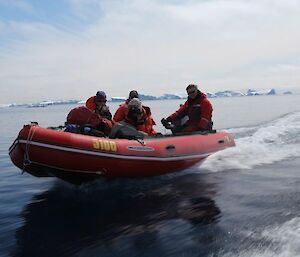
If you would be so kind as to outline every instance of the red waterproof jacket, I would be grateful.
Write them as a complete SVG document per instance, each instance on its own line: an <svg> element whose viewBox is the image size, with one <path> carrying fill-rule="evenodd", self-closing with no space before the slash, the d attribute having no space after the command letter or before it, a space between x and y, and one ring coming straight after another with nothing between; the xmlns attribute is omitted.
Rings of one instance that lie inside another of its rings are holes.
<svg viewBox="0 0 300 257"><path fill-rule="evenodd" d="M198 94L196 98L192 99L188 98L188 99L177 111L170 115L167 119L171 119L169 120L174 121L180 119L186 115L187 115L189 119L188 120L185 125L184 132L190 132L203 129L208 129L211 125L211 120L212 116L213 108L211 104L206 95L198 90Z"/></svg>
<svg viewBox="0 0 300 257"><path fill-rule="evenodd" d="M142 113L139 118L137 122L138 123L131 122L133 121L128 118L128 110L127 108L127 113L124 120L128 123L134 126L137 130L142 131L146 133L151 136L156 134L156 132L153 127L153 125L157 124L154 121L151 114L150 108L146 106L143 106L142 111Z"/></svg>
<svg viewBox="0 0 300 257"><path fill-rule="evenodd" d="M86 107L91 110L94 111L96 108L95 100L95 96L93 96L89 97L86 101Z"/></svg>
<svg viewBox="0 0 300 257"><path fill-rule="evenodd" d="M95 96L91 96L91 97L87 99L86 103L86 107L92 111L97 113L101 116L109 120L113 119L112 118L112 116L109 110L108 106L105 105L105 107L107 107L104 111L103 108L100 114L97 110L96 112L97 107L95 101ZM113 120L112 122L112 126L114 124Z"/></svg>
<svg viewBox="0 0 300 257"><path fill-rule="evenodd" d="M109 120L99 115L92 111L88 108L84 106L80 106L75 108L70 111L67 117L67 123L72 124L80 125L81 126L86 125L90 125L96 129L100 130L106 134L107 135L108 135L112 127L112 121Z"/></svg>
<svg viewBox="0 0 300 257"><path fill-rule="evenodd" d="M128 113L128 104L130 100L128 98L123 104L119 105L119 107L116 111L113 117L113 119L116 123L117 122L124 120Z"/></svg>

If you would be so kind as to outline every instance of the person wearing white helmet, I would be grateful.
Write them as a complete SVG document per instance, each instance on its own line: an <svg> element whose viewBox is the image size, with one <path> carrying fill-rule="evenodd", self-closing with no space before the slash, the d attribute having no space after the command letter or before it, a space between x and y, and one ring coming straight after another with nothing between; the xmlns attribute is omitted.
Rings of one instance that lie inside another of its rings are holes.
<svg viewBox="0 0 300 257"><path fill-rule="evenodd" d="M149 108L142 106L141 102L138 98L134 98L129 101L127 108L129 108L125 117L122 121L116 123L113 127L110 136L112 138L118 137L122 137L126 138L126 134L132 136L132 135L139 136L143 135L154 136L156 132L153 127L154 123L151 113ZM134 134L132 129L137 132Z"/></svg>

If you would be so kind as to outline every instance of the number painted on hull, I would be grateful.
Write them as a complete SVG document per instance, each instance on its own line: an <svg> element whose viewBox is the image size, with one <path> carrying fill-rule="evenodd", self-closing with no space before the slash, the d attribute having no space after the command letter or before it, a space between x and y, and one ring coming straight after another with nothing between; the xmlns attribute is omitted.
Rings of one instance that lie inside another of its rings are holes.
<svg viewBox="0 0 300 257"><path fill-rule="evenodd" d="M117 146L116 142L107 140L95 139L93 139L93 148L101 150L108 151L116 152L117 150Z"/></svg>
<svg viewBox="0 0 300 257"><path fill-rule="evenodd" d="M231 143L233 140L234 139L230 136L225 136L224 139L225 142Z"/></svg>

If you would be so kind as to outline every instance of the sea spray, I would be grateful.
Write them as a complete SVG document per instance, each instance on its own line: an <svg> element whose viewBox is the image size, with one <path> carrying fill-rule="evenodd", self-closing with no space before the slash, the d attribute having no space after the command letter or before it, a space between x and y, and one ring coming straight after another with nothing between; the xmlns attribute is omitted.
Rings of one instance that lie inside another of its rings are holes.
<svg viewBox="0 0 300 257"><path fill-rule="evenodd" d="M216 255L219 257L229 257L233 256L242 257L274 257L272 256L281 257L293 257L300 256L299 251L300 253L300 217L296 217L282 224L269 227L265 229L261 232L251 232L248 236L266 243L259 245L254 246L250 249L232 253L232 252L223 253Z"/></svg>
<svg viewBox="0 0 300 257"><path fill-rule="evenodd" d="M296 112L259 126L248 128L239 128L227 130L235 136L236 146L235 148L230 148L216 153L207 158L200 168L210 171L216 172L237 169L250 169L258 165L269 164L291 158L300 156L300 112Z"/></svg>

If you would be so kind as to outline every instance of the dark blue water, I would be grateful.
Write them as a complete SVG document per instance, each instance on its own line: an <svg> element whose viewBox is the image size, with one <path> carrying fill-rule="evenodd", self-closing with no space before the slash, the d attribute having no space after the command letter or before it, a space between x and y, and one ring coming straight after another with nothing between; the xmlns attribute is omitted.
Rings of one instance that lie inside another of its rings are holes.
<svg viewBox="0 0 300 257"><path fill-rule="evenodd" d="M1 130L0 165L0 256L177 256L300 256L300 135L300 107L294 104L292 108L286 103L287 109L280 108L275 105L271 109L259 108L272 98L256 98L214 100L214 107L219 111L214 122L221 128L226 129L235 135L237 146L213 155L200 166L179 173L141 180L127 179L101 180L78 187L73 186L54 178L36 178L26 173L22 174L10 161L7 150L21 126L31 120L37 120L46 126L61 123L71 106L64 106L44 108L14 108L0 110L1 119L6 121ZM156 116L157 120L179 103L170 101L166 108L162 102L153 102L152 111L161 114ZM228 114L237 103L241 107L231 122ZM277 102L283 103L298 102L295 98L277 97ZM236 125L238 120L241 126Z"/></svg>

